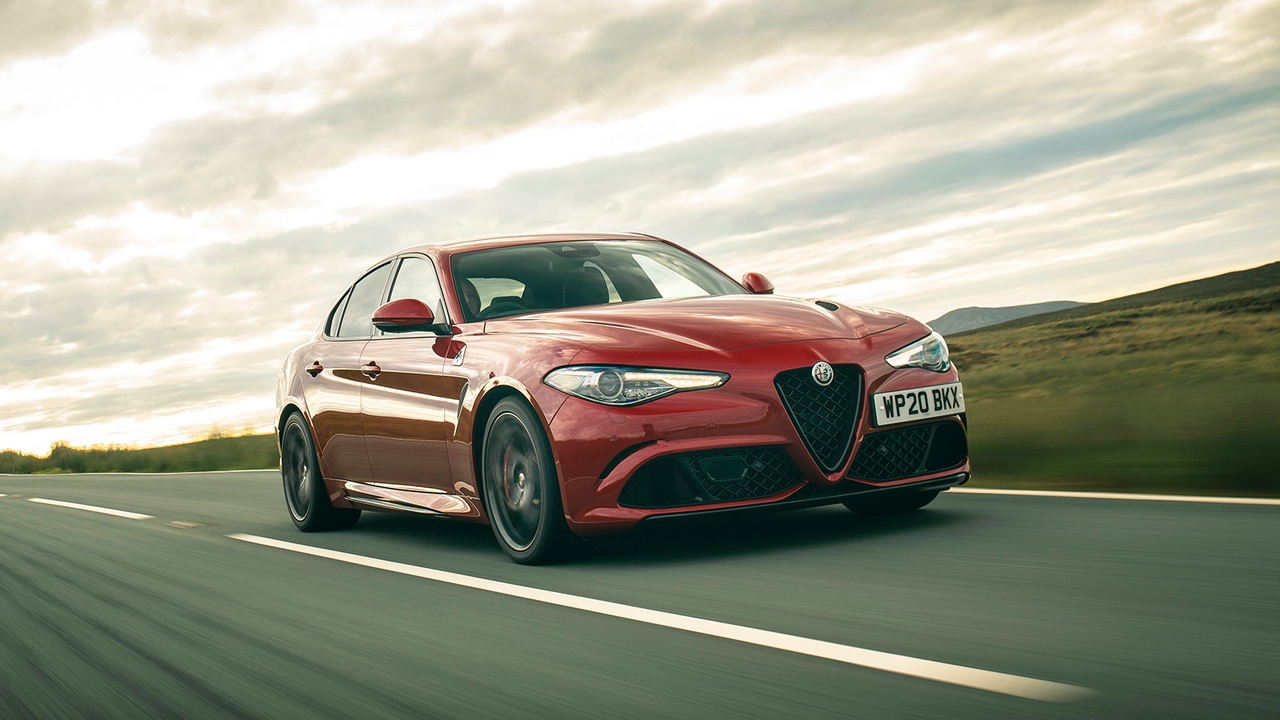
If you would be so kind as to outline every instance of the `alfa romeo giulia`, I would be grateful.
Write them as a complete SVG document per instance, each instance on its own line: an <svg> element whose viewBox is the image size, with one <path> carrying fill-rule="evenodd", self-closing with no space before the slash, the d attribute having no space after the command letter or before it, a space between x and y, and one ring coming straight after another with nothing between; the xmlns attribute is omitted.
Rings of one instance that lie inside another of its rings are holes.
<svg viewBox="0 0 1280 720"><path fill-rule="evenodd" d="M640 234L561 234L469 240L410 248L378 262L342 293L311 340L289 353L279 376L276 402L284 493L290 518L303 532L339 529L355 525L362 510L405 512L489 522L501 548L518 563L542 563L566 556L583 538L693 515L842 503L857 512L882 513L919 509L945 489L970 479L964 394L943 338L918 321L894 312L816 299L777 296L766 278L750 272L739 282L675 243Z"/></svg>

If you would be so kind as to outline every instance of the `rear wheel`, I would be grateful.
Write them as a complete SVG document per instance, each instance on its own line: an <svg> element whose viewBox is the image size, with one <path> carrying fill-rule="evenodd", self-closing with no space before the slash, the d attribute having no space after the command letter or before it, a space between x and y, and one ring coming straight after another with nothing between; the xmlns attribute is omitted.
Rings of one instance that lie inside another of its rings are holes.
<svg viewBox="0 0 1280 720"><path fill-rule="evenodd" d="M917 510L927 505L937 497L940 491L934 491L903 493L876 493L864 498L854 498L844 502L845 506L856 513L870 515L880 515L907 512Z"/></svg>
<svg viewBox="0 0 1280 720"><path fill-rule="evenodd" d="M319 469L319 465L308 428L300 415L295 413L286 421L281 437L281 468L287 509L296 527L305 532L312 532L343 529L353 526L360 517L361 510L334 508L331 504Z"/></svg>
<svg viewBox="0 0 1280 720"><path fill-rule="evenodd" d="M498 402L486 425L482 448L482 482L486 508L496 538L503 549L515 561L522 564L542 564L562 559L575 544L575 538L566 523L550 444L537 416L527 404L515 398L506 398Z"/></svg>

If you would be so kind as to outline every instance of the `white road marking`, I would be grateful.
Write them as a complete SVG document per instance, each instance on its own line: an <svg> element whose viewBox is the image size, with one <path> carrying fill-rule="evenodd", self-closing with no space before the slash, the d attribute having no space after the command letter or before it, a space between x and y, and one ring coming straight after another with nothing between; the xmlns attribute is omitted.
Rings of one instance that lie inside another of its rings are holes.
<svg viewBox="0 0 1280 720"><path fill-rule="evenodd" d="M233 534L226 537L259 545L538 602L796 653L909 676L1046 702L1070 702L1084 699L1097 693L1082 687L933 661L703 619L496 581L252 535Z"/></svg>
<svg viewBox="0 0 1280 720"><path fill-rule="evenodd" d="M30 502L47 505L76 509L135 520L151 519L153 517L148 515L77 503L40 498L29 498Z"/></svg>
<svg viewBox="0 0 1280 720"><path fill-rule="evenodd" d="M1096 492L1054 491L955 487L948 490L950 493L996 495L1068 498L1122 500L1159 501L1216 504L1280 506L1280 498L1260 498L1205 496Z"/></svg>
<svg viewBox="0 0 1280 720"><path fill-rule="evenodd" d="M169 526L181 529L190 529L202 527L202 524L188 521L173 521L166 523Z"/></svg>
<svg viewBox="0 0 1280 720"><path fill-rule="evenodd" d="M7 497L7 495L5 494L0 494L0 497Z"/></svg>

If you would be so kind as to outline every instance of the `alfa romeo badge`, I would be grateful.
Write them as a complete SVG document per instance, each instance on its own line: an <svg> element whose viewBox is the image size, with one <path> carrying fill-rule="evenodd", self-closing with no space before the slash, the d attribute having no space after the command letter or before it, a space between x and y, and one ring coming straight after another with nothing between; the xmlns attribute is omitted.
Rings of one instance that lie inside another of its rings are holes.
<svg viewBox="0 0 1280 720"><path fill-rule="evenodd" d="M834 381L834 369L830 364L824 361L821 361L812 366L811 371L812 377L815 383L821 386L828 386Z"/></svg>

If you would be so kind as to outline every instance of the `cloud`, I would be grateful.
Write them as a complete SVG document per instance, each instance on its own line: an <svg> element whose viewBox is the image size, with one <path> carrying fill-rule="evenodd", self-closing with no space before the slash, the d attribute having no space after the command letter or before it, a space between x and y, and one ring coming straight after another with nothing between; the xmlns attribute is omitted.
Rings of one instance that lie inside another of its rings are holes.
<svg viewBox="0 0 1280 720"><path fill-rule="evenodd" d="M127 25L137 25L144 29L158 51L168 54L196 50L208 45L242 41L247 37L284 22L306 20L309 15L306 4L292 0L197 0L185 2L148 2L144 0L0 0L0 65L18 60L66 52L95 34Z"/></svg>
<svg viewBox="0 0 1280 720"><path fill-rule="evenodd" d="M88 0L0 0L0 63L27 56L67 51L78 42L88 37L93 29L93 4Z"/></svg>
<svg viewBox="0 0 1280 720"><path fill-rule="evenodd" d="M771 78L768 66L742 79L749 83L792 83L795 72L819 71L841 57L866 63L916 45L963 36L987 23L1035 32L1074 6L1048 4L1030 12L979 6L945 11L906 3L894 14L873 3L732 3L707 12L688 2L639 5L576 1L476 11L410 40L362 43L319 58L284 56L278 65L247 76L238 75L209 87L208 93L234 112L215 112L173 121L154 129L147 140L111 160L51 169L36 164L4 181L8 208L0 236L53 218L107 211L133 199L181 212L267 194L282 182L379 152L401 155L488 141L555 118L582 123L624 120L715 84L734 83L734 73L764 57L780 61ZM212 22L204 15L171 18L167 11L143 24L154 45L168 47L177 41L155 28ZM227 18L209 36L226 36L239 14L221 10L212 17ZM282 113L272 99L304 97L302 111ZM51 188L74 189L52 209L38 200L56 197ZM860 79L851 75L834 81L845 85ZM291 17L283 8L271 16Z"/></svg>

